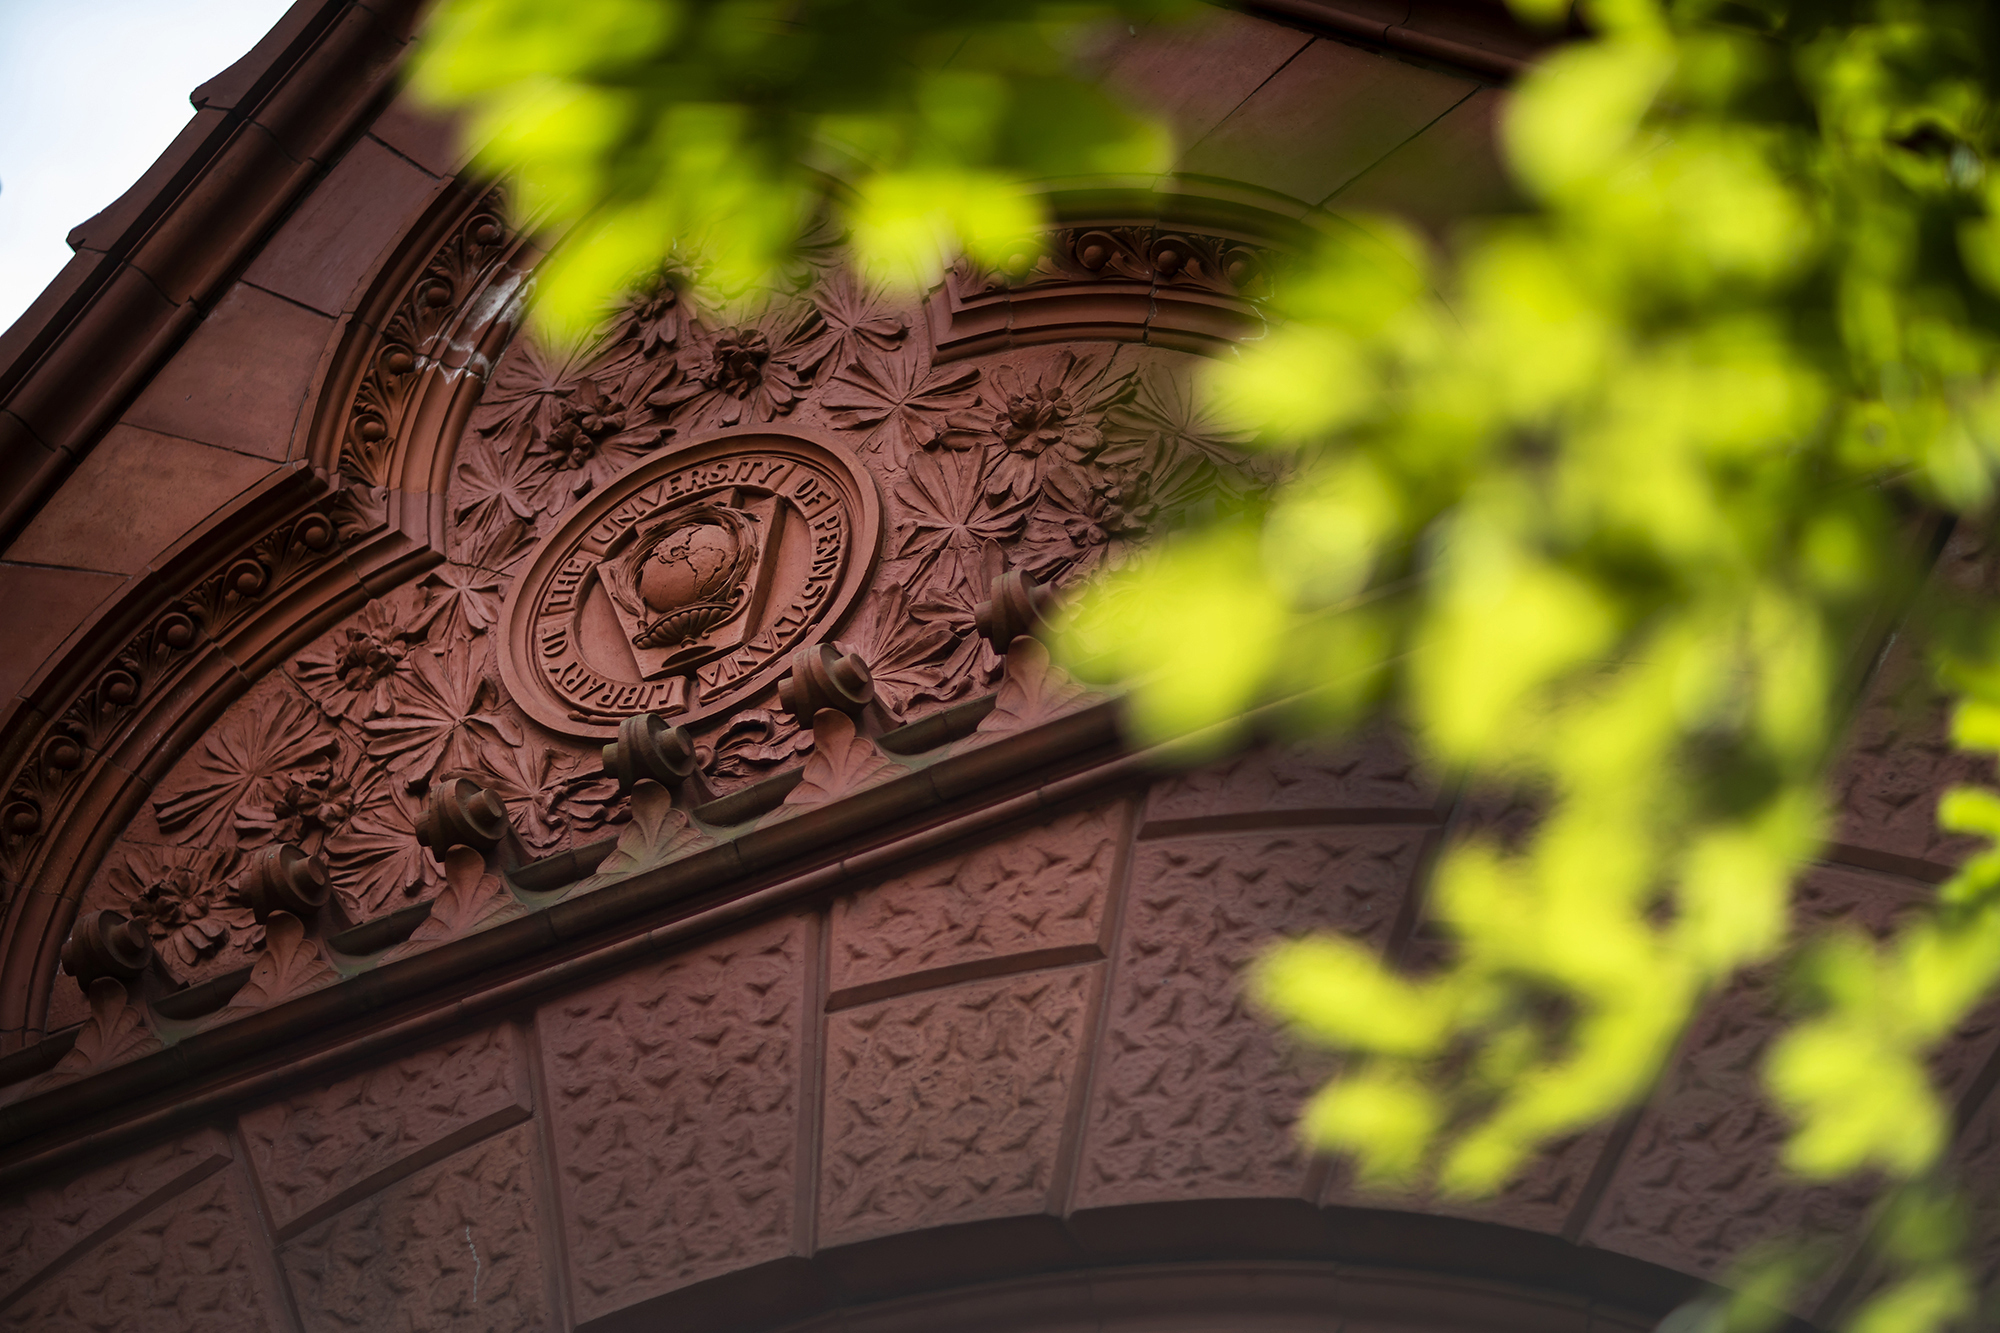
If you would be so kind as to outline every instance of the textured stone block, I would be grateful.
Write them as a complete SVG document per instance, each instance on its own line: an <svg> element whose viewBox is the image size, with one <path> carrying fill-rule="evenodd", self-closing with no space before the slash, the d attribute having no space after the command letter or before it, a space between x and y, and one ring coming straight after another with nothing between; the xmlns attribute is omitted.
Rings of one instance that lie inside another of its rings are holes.
<svg viewBox="0 0 2000 1333"><path fill-rule="evenodd" d="M0 563L0 604L8 608L11 623L4 644L0 644L0 694L15 695L31 679L51 653L102 603L123 585L119 575L79 570Z"/></svg>
<svg viewBox="0 0 2000 1333"><path fill-rule="evenodd" d="M834 1245L914 1229L1045 1211L1075 1080L1090 992L1098 965L1031 973L892 999L832 1015L828 1020L820 1243Z"/></svg>
<svg viewBox="0 0 2000 1333"><path fill-rule="evenodd" d="M83 459L76 471L35 518L9 552L10 560L132 575L233 498L272 471L272 464L235 452L124 426L115 426Z"/></svg>
<svg viewBox="0 0 2000 1333"><path fill-rule="evenodd" d="M238 282L220 301L175 357L162 369L122 419L128 424L277 461L286 458L295 422L333 325L331 320L283 298Z"/></svg>
<svg viewBox="0 0 2000 1333"><path fill-rule="evenodd" d="M289 1322L277 1316L255 1247L247 1203L232 1172L224 1172L166 1200L36 1286L0 1313L0 1327L47 1333L104 1333L108 1330L142 1330L153 1333L277 1333Z"/></svg>
<svg viewBox="0 0 2000 1333"><path fill-rule="evenodd" d="M241 1118L243 1140L264 1191L274 1225L282 1236L302 1229L387 1182L529 1115L531 1101L511 1032L492 1027L317 1090L252 1110Z"/></svg>
<svg viewBox="0 0 2000 1333"><path fill-rule="evenodd" d="M328 314L338 314L348 303L357 283L371 272L381 253L404 232L416 214L440 188L435 177L374 139L364 138L356 142L285 223L244 273L244 280Z"/></svg>
<svg viewBox="0 0 2000 1333"><path fill-rule="evenodd" d="M1893 655L1873 683L1832 779L1840 814L1836 840L1857 847L1945 867L1957 864L1976 844L1975 840L1942 832L1936 824L1936 801L1947 789L1960 784L1990 785L1996 780L1992 758L1960 751L1950 743L1948 728L1949 703L1927 686L1924 666L1905 651Z"/></svg>
<svg viewBox="0 0 2000 1333"><path fill-rule="evenodd" d="M293 1239L280 1253L305 1328L311 1333L358 1329L374 1333L508 1333L553 1327L539 1240L541 1223L535 1201L532 1126L523 1124L461 1152L389 1188Z"/></svg>
<svg viewBox="0 0 2000 1333"><path fill-rule="evenodd" d="M1805 1242L1841 1234L1859 1222L1872 1191L1865 1181L1811 1186L1787 1174L1777 1158L1791 1125L1763 1096L1761 1073L1782 1012L1781 985L1774 973L1760 970L1741 979L1697 1017L1653 1102L1648 1106L1584 1236L1584 1242L1701 1276L1713 1276L1749 1246L1774 1236ZM1795 920L1802 931L1841 925L1882 935L1926 895L1919 885L1865 874L1820 869L1806 877L1795 898Z"/></svg>
<svg viewBox="0 0 2000 1333"><path fill-rule="evenodd" d="M1155 782L1149 794L1145 817L1148 824L1189 819L1256 816L1314 810L1381 810L1408 817L1435 811L1436 793L1402 739L1388 732L1374 732L1335 746L1266 746Z"/></svg>
<svg viewBox="0 0 2000 1333"><path fill-rule="evenodd" d="M565 1207L577 1314L584 1320L701 1279L790 1253L798 1118L799 1040L803 1025L806 924L794 918L759 926L653 966L632 971L546 1008L538 1021L549 1087L558 1179Z"/></svg>
<svg viewBox="0 0 2000 1333"><path fill-rule="evenodd" d="M1424 69L1335 41L1319 40L1291 60L1185 155L1177 170L1254 184L1311 204L1319 204L1476 89L1472 81Z"/></svg>
<svg viewBox="0 0 2000 1333"><path fill-rule="evenodd" d="M1426 836L1419 830L1319 830L1297 836L1237 835L1142 844L1134 868L1077 1182L1076 1207L1207 1197L1294 1194L1303 1187L1307 1164L1290 1131L1298 1106L1315 1081L1314 1072L1281 1045L1267 1017L1251 1008L1243 993L1246 968L1270 942L1318 929L1335 930L1379 946L1395 921Z"/></svg>
<svg viewBox="0 0 2000 1333"><path fill-rule="evenodd" d="M371 135L433 175L450 176L461 168L469 154L456 123L437 112L415 106L407 96L398 96L380 114L370 128Z"/></svg>
<svg viewBox="0 0 2000 1333"><path fill-rule="evenodd" d="M873 997L898 979L931 972L946 980L957 968L1012 956L1060 951L1088 955L1100 949L1107 893L1116 857L1122 809L1109 806L1067 816L837 900L831 909L830 1000L836 1007Z"/></svg>
<svg viewBox="0 0 2000 1333"><path fill-rule="evenodd" d="M1326 205L1335 212L1393 212L1438 229L1457 218L1506 210L1516 197L1501 162L1497 139L1499 114L1505 95L1497 89L1480 89L1341 189Z"/></svg>
<svg viewBox="0 0 2000 1333"><path fill-rule="evenodd" d="M173 1191L214 1172L231 1160L223 1136L206 1131L139 1153L57 1184L47 1184L10 1197L0 1208L0 1303L5 1301L50 1264L156 1196Z"/></svg>
<svg viewBox="0 0 2000 1333"><path fill-rule="evenodd" d="M1311 40L1304 33L1247 15L1222 12L1201 15L1199 20L1145 28L1121 37L1098 58L1103 61L1101 82L1109 90L1170 124L1181 144L1193 144L1211 131Z"/></svg>

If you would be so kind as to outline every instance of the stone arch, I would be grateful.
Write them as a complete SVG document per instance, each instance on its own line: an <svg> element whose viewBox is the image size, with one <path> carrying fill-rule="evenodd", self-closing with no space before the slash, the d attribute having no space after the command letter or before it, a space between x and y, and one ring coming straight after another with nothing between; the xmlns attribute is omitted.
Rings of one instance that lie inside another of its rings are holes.
<svg viewBox="0 0 2000 1333"><path fill-rule="evenodd" d="M978 1329L983 1333L1035 1333L1071 1327L1130 1333L1168 1328L1193 1333L1271 1333L1302 1328L1422 1329L1427 1333L1485 1333L1529 1328L1554 1333L1639 1333L1713 1288L1673 1270L1494 1223L1360 1208L1313 1209L1284 1201L1211 1199L1168 1205L1118 1207L1017 1225L917 1229L876 1242L753 1267L602 1315L585 1325L592 1333L625 1333L668 1326L694 1333L822 1333L897 1333L914 1328Z"/></svg>

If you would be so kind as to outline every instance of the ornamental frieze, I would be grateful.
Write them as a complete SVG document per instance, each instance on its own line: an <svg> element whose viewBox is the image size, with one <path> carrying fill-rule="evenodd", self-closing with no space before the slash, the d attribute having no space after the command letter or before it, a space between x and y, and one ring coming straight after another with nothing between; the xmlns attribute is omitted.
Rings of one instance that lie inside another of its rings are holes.
<svg viewBox="0 0 2000 1333"><path fill-rule="evenodd" d="M569 884L587 886L884 783L960 746L988 744L1088 703L1059 677L1005 664L1023 612L990 613L999 586L1060 588L1124 558L1143 535L1254 497L1270 470L1194 399L1188 357L1083 323L1063 342L1037 333L987 353L949 352L927 309L862 282L829 237L758 302L713 302L695 271L669 271L586 346L556 351L513 333L530 248L500 229L492 197L442 202L383 275L335 349L304 448L319 486L272 535L217 557L185 599L67 712L5 804L8 863L32 877L52 824L108 810L71 868L53 943L16 942L16 954L60 946L75 919L148 939L150 969L120 981L201 1027L221 1021L205 996L234 994L279 938L294 955L340 959L381 935L396 958L527 910L494 871L457 882L432 836L440 793L460 792L500 822L488 854L504 866L574 865ZM1083 246L1050 281L1096 283L1118 302L1170 275L1192 296L1246 309L1244 245L1219 237L1184 258L1115 230L1116 255ZM124 742L118 719L154 710L147 785L72 800L62 793ZM217 638L236 662L197 697L158 667ZM85 1018L82 978L62 975L28 1002L44 1032ZM670 734L653 767L609 764L627 721L650 715ZM675 813L641 804L631 796L636 779L668 781ZM637 821L686 831L612 855ZM270 878L274 864L318 889L310 909ZM308 922L272 935L274 910ZM814 715L828 705L851 718L846 730Z"/></svg>

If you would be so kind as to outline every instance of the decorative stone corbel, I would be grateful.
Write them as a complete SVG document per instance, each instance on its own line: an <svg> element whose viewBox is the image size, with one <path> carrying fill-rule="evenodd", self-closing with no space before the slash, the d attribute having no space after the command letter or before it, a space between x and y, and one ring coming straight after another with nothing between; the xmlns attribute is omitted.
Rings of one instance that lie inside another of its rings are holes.
<svg viewBox="0 0 2000 1333"><path fill-rule="evenodd" d="M632 788L630 820L620 832L614 849L598 866L594 875L578 884L571 893L585 893L628 876L715 845L715 839L694 825L665 787L651 779L641 778Z"/></svg>
<svg viewBox="0 0 2000 1333"><path fill-rule="evenodd" d="M442 864L452 847L467 846L483 854L503 850L515 861L523 859L515 842L504 803L498 794L467 778L457 776L432 787L425 810L416 823L417 839Z"/></svg>
<svg viewBox="0 0 2000 1333"><path fill-rule="evenodd" d="M905 766L880 750L872 738L859 731L853 718L834 709L824 709L813 719L814 745L805 763L800 781L787 795L780 809L794 809L825 804L878 784L908 770Z"/></svg>
<svg viewBox="0 0 2000 1333"><path fill-rule="evenodd" d="M819 641L793 651L790 672L778 682L780 705L803 725L814 726L821 712L831 710L848 715L866 735L880 735L896 726L895 720L877 700L869 667L860 654L833 642Z"/></svg>
<svg viewBox="0 0 2000 1333"><path fill-rule="evenodd" d="M138 1002L159 998L180 989L181 983L155 949L149 933L141 922L130 920L118 911L108 909L82 913L60 951L62 971L75 979L86 995L97 981L109 979L124 985Z"/></svg>
<svg viewBox="0 0 2000 1333"><path fill-rule="evenodd" d="M707 752L696 746L685 728L669 724L656 714L645 713L626 718L619 725L617 741L602 747L604 772L617 780L621 794L634 795L638 784L649 780L672 793L677 805L690 810L715 798L701 774Z"/></svg>
<svg viewBox="0 0 2000 1333"><path fill-rule="evenodd" d="M86 986L91 1014L79 1031L74 1045L47 1074L20 1086L19 1095L23 1097L159 1051L164 1047L148 1018L146 1007L131 985L112 977L99 975Z"/></svg>
<svg viewBox="0 0 2000 1333"><path fill-rule="evenodd" d="M407 941L383 954L384 963L411 955L525 914L532 910L510 892L488 855L469 845L452 845L442 858L446 885L432 901L429 915L415 929Z"/></svg>
<svg viewBox="0 0 2000 1333"><path fill-rule="evenodd" d="M993 647L995 652L1005 656L1016 638L1031 634L1043 623L1055 599L1053 590L1043 587L1025 571L1010 570L993 577L989 599L977 604L974 610L975 626Z"/></svg>
<svg viewBox="0 0 2000 1333"><path fill-rule="evenodd" d="M113 910L101 910L81 915L60 953L63 971L74 978L87 993L100 977L122 982L136 982L149 971L156 957L151 939L144 927Z"/></svg>
<svg viewBox="0 0 2000 1333"><path fill-rule="evenodd" d="M331 878L327 865L321 857L309 854L294 843L281 843L256 853L240 881L242 894L260 921L267 921L274 912L287 912L309 924L315 921L330 899Z"/></svg>

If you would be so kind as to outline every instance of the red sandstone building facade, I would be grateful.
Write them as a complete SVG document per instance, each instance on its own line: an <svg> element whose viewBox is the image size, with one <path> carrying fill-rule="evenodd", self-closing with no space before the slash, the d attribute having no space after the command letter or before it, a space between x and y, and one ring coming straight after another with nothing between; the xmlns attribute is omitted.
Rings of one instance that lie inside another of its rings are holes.
<svg viewBox="0 0 2000 1333"><path fill-rule="evenodd" d="M1788 1182L1772 1160L1782 1126L1754 1091L1769 981L1751 978L1702 1017L1648 1105L1554 1150L1501 1199L1475 1207L1368 1197L1293 1142L1289 1120L1322 1068L1284 1045L1239 994L1243 965L1275 936L1329 928L1420 958L1425 867L1454 827L1499 816L1436 787L1386 734L1325 752L1267 744L1191 772L1122 742L1115 701L1069 681L1029 636L1042 594L1119 559L1149 525L1256 488L1259 465L1191 402L1189 367L1258 329L1275 257L1347 209L1397 208L1428 224L1505 201L1489 142L1495 101L1526 47L1487 6L1292 2L1182 36L1140 33L1107 54L1105 79L1167 112L1189 146L1175 178L1066 188L1048 254L1023 272L956 271L923 301L894 302L855 283L827 237L755 323L729 326L670 285L633 307L595 349L555 359L514 335L537 256L442 130L394 97L412 7L302 0L267 41L196 95L197 120L129 196L74 234L78 258L0 345L0 597L9 611L0 717L0 1325L28 1329L1645 1329L1757 1239L1813 1234L1844 1256L1798 1314L1826 1322L1866 1283L1864 1195ZM1897 713L1884 684L1863 711L1838 843L1803 885L1801 914L1885 924L1948 869L1929 801L1955 774L1930 717ZM1962 1100L1961 1164L1976 1188L1995 1171L1992 1025L1961 1033L1940 1072ZM1981 566L1961 542L1942 576Z"/></svg>

